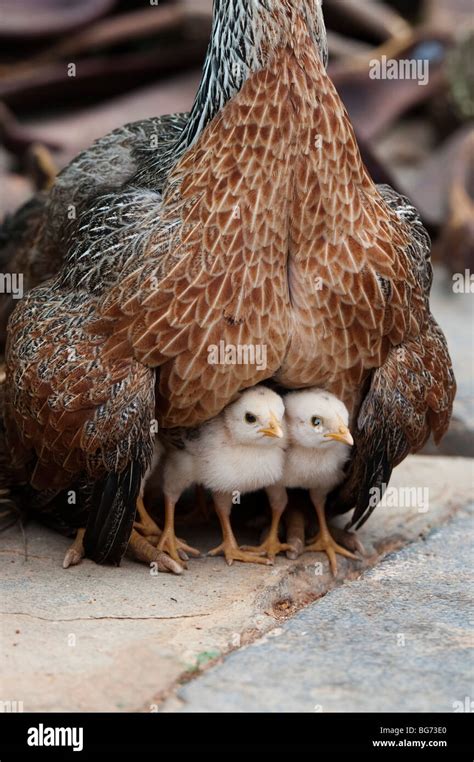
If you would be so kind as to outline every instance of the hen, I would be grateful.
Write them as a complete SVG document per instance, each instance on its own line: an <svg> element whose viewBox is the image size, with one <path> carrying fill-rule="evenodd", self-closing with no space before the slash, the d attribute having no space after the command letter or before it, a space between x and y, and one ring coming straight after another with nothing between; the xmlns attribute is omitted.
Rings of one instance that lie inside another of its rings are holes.
<svg viewBox="0 0 474 762"><path fill-rule="evenodd" d="M346 480L329 502L333 512L355 509L353 522L366 519L372 489L383 489L393 466L422 445L432 431L437 441L448 427L455 385L445 340L428 307L431 278L429 239L414 208L388 186L375 187L363 164L348 116L326 72L326 38L320 0L215 0L212 37L195 106L164 166L160 156L145 152L119 188L98 187L82 206L74 231L62 244L63 264L57 279L32 291L14 312L9 329L7 426L19 460L34 468L31 483L38 488L53 483L60 489L82 478L103 496L88 502L88 521L84 541L86 553L98 561L119 560L130 534L142 478L151 454L150 426L155 416L161 428L194 427L217 415L244 389L272 377L282 388L322 387L342 399L350 412L355 445ZM210 362L214 347L252 348L265 362ZM52 231L58 222L47 218Z"/></svg>

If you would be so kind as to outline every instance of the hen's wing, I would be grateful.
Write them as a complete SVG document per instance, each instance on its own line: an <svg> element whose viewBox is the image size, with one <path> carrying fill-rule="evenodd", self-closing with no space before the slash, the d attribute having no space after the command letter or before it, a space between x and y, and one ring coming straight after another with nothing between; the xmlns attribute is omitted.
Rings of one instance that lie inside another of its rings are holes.
<svg viewBox="0 0 474 762"><path fill-rule="evenodd" d="M97 195L120 187L134 176L139 166L150 161L150 157L159 156L164 166L171 161L172 149L187 122L188 114L174 114L148 119L125 125L100 138L70 162L58 175L50 191L38 193L14 214L6 218L0 227L0 272L21 274L23 292L27 291L57 274L63 262L64 253L77 233L77 221L82 211ZM4 350L7 320L16 303L11 294L1 293L0 298L0 352ZM159 190L158 180L154 186Z"/></svg>
<svg viewBox="0 0 474 762"><path fill-rule="evenodd" d="M350 525L362 526L380 500L389 481L392 471L409 453L419 451L432 433L436 444L442 438L449 424L456 387L451 361L444 335L429 310L429 294L431 286L430 241L417 212L407 199L386 186L380 186L379 190L387 202L410 227L412 235L408 253L416 279L425 298L426 318L420 333L391 348L383 364L373 372L367 384L358 413L354 419L355 448L345 482L328 497L328 511L333 514L343 513L355 507Z"/></svg>
<svg viewBox="0 0 474 762"><path fill-rule="evenodd" d="M125 125L98 139L86 150L73 159L67 167L59 173L48 199L48 234L63 252L76 235L76 223L83 209L92 203L93 199L107 192L118 190L134 176L141 165L149 161L151 156L158 156L162 165L168 165L168 172L173 158L173 148L187 122L188 114L182 113L150 118ZM156 191L162 190L158 179L153 187ZM62 261L62 253L54 274L58 271Z"/></svg>
<svg viewBox="0 0 474 762"><path fill-rule="evenodd" d="M89 557L99 561L117 562L123 553L130 533L141 479L151 458L153 442L151 422L154 418L154 372L133 360L105 361L100 354L104 337L86 332L85 325L94 315L95 302L86 291L63 292L55 284L47 283L31 291L12 314L9 326L6 387L8 391L6 410L6 426L13 466L28 470L30 484L37 490L59 491L83 480L89 486L90 514L85 540Z"/></svg>
<svg viewBox="0 0 474 762"><path fill-rule="evenodd" d="M171 115L128 125L102 138L75 159L58 177L54 186L37 209L37 223L40 233L36 249L27 252L31 260L29 287L47 274L59 272L55 280L30 291L14 312L10 320L7 354L7 385L9 397L6 413L7 432L15 468L22 469L35 492L31 501L43 511L53 499L67 520L89 514L84 543L87 554L96 561L119 561L129 537L142 476L151 457L152 441L150 422L155 415L154 394L155 377L153 372L130 357L116 361L104 358L100 349L106 338L86 329L85 324L95 315L97 294L106 292L118 277L123 240L115 249L113 257L93 259L86 254L81 260L80 278L72 284L68 277L68 261L62 257L74 245L82 212L99 196L114 189L116 202L122 185L133 177L142 163L159 154L165 165L173 160L173 147L187 120L187 115ZM95 227L88 242L89 249L102 238L105 250L108 231ZM69 505L62 492L66 487L78 504ZM27 209L17 214L18 221L33 219ZM32 239L25 235L22 248L26 252ZM82 280L90 268L91 278ZM15 257L24 256L16 247Z"/></svg>

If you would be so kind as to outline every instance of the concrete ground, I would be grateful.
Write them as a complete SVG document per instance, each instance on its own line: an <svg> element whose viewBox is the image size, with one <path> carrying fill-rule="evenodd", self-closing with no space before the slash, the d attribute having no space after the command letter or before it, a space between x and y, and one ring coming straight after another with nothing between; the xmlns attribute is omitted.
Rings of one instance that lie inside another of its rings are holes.
<svg viewBox="0 0 474 762"><path fill-rule="evenodd" d="M474 499L474 460L413 456L397 468L391 484L401 498L401 487L417 488L428 503L415 507L379 507L359 533L367 553L363 562L340 559L338 579L332 578L324 555L307 553L294 562L279 557L274 567L236 564L229 569L221 558L193 559L182 577L151 573L147 567L125 560L120 568L99 567L88 561L64 571L60 565L69 540L31 523L26 530L27 558L19 526L0 535L1 581L1 658L0 699L22 701L24 711L140 711L267 708L350 709L381 708L427 708L432 700L437 708L470 694L462 670L468 641L465 627L466 583L472 545L467 507ZM206 550L218 541L214 528L190 533L186 539ZM443 695L440 681L429 678L441 668L449 686ZM240 540L257 540L251 532Z"/></svg>
<svg viewBox="0 0 474 762"><path fill-rule="evenodd" d="M232 654L219 666L182 688L163 707L163 711L208 712L439 712L466 711L466 697L470 708L474 684L472 613L473 596L471 543L472 511L462 511L456 518L427 537L388 557L357 580L349 581L251 645Z"/></svg>

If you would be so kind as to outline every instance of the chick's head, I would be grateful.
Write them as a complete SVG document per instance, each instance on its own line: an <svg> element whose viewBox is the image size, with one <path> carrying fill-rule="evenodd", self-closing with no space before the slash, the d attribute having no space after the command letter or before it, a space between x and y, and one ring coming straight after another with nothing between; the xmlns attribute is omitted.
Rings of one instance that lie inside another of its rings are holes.
<svg viewBox="0 0 474 762"><path fill-rule="evenodd" d="M289 437L292 443L309 448L327 448L353 445L353 439L348 427L349 413L343 402L331 393L321 389L307 389L300 391L292 392L286 395L284 402L286 411L285 416Z"/></svg>
<svg viewBox="0 0 474 762"><path fill-rule="evenodd" d="M239 398L225 409L224 414L226 426L235 444L242 445L281 446L284 438L284 406L282 398L270 389L263 386L257 386L246 390L240 394Z"/></svg>

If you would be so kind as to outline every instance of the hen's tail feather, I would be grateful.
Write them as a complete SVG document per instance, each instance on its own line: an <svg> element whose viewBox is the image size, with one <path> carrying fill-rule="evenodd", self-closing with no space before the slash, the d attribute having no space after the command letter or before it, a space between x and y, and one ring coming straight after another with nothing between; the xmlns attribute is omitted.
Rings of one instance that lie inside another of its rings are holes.
<svg viewBox="0 0 474 762"><path fill-rule="evenodd" d="M429 316L424 332L400 346L392 348L383 365L372 374L370 386L364 398L358 414L353 434L356 445L347 472L346 480L329 495L327 505L328 515L337 515L354 508L354 513L349 526L362 526L382 498L393 469L406 458L409 453L420 451L432 432L437 442L442 437L449 425L456 385L444 336L433 318Z"/></svg>
<svg viewBox="0 0 474 762"><path fill-rule="evenodd" d="M371 474L371 480L367 476L363 481L357 495L354 512L345 529L355 528L357 530L367 521L382 498L389 483L393 468L388 453L384 451L375 453L375 457L369 458L367 465L367 474Z"/></svg>
<svg viewBox="0 0 474 762"><path fill-rule="evenodd" d="M84 538L84 545L85 555L100 564L108 564L119 565L126 550L132 529L136 511L136 504L140 489L143 469L143 465L138 461L132 461L125 470L120 473L111 473L94 485L90 499L90 511Z"/></svg>

